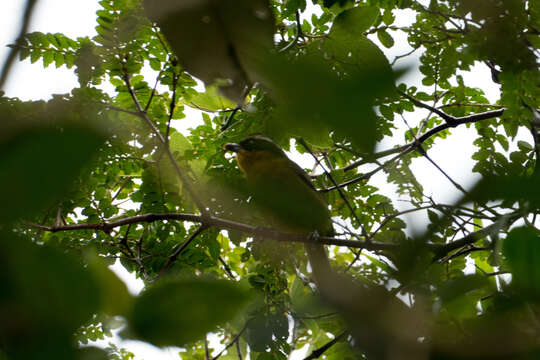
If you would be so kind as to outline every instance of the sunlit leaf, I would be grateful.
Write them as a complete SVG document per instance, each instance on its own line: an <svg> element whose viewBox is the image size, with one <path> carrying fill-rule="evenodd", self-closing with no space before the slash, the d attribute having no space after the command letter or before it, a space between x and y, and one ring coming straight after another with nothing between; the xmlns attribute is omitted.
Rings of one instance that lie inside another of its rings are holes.
<svg viewBox="0 0 540 360"><path fill-rule="evenodd" d="M231 109L237 105L235 103L220 95L216 86L209 86L204 93L199 93L193 97L188 105L202 110L209 111L216 111L220 110Z"/></svg>

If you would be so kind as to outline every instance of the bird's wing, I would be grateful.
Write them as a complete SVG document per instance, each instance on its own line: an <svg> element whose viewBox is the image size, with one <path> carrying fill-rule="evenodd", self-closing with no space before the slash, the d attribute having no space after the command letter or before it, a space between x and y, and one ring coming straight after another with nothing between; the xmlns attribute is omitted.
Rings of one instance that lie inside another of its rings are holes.
<svg viewBox="0 0 540 360"><path fill-rule="evenodd" d="M304 182L312 189L316 192L316 189L309 175L297 164L291 160L289 158L289 165L294 171L302 180Z"/></svg>

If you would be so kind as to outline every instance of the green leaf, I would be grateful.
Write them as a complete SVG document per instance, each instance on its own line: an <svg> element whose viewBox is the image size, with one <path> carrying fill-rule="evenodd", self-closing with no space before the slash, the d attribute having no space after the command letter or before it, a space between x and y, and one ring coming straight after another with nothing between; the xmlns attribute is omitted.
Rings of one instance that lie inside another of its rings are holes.
<svg viewBox="0 0 540 360"><path fill-rule="evenodd" d="M287 317L283 314L258 314L253 317L247 322L246 331L246 339L252 350L256 352L264 352L277 342L280 340L286 339L288 335L288 322Z"/></svg>
<svg viewBox="0 0 540 360"><path fill-rule="evenodd" d="M206 111L210 111L212 112L220 110L230 109L234 108L236 104L218 93L218 86L209 86L204 93L197 93L191 100L187 105Z"/></svg>
<svg viewBox="0 0 540 360"><path fill-rule="evenodd" d="M540 299L540 268L537 261L540 257L540 231L532 227L520 227L511 230L503 244L503 252L513 276L512 283L520 292L520 294L528 298L532 298L536 300Z"/></svg>
<svg viewBox="0 0 540 360"><path fill-rule="evenodd" d="M47 33L49 34L46 34L46 39L47 37L48 41L50 44L58 49L61 49L61 46L57 39L55 35L51 33Z"/></svg>
<svg viewBox="0 0 540 360"><path fill-rule="evenodd" d="M95 253L86 253L86 259L89 270L96 283L100 284L101 290L100 294L101 310L105 313L112 316L121 315L125 316L131 311L133 300L126 286L106 265Z"/></svg>
<svg viewBox="0 0 540 360"><path fill-rule="evenodd" d="M159 59L155 58L151 58L149 62L151 68L156 71L160 71L161 69L161 63Z"/></svg>
<svg viewBox="0 0 540 360"><path fill-rule="evenodd" d="M44 67L48 67L54 60L55 51L53 50L46 50L43 54L43 63Z"/></svg>
<svg viewBox="0 0 540 360"><path fill-rule="evenodd" d="M325 7L330 8L336 4L337 4L342 7L346 5L348 5L346 4L353 1L351 0L324 0L323 3Z"/></svg>
<svg viewBox="0 0 540 360"><path fill-rule="evenodd" d="M136 301L134 310L129 320L135 332L141 339L159 346L175 345L180 346L198 340L208 332L212 331L219 325L231 320L242 310L249 300L248 292L239 285L230 281L212 280L199 278L190 280L170 280L159 283L145 291Z"/></svg>
<svg viewBox="0 0 540 360"><path fill-rule="evenodd" d="M473 317L476 313L476 304L482 296L484 296L495 290L490 282L484 275L475 274L471 275L461 276L446 282L440 287L439 294L442 302L446 309L454 316L467 317Z"/></svg>
<svg viewBox="0 0 540 360"><path fill-rule="evenodd" d="M379 15L379 10L377 7L367 6L359 6L343 12L337 16L332 27L331 31L335 34L342 31L348 32L350 35L357 36L363 36L363 33L371 27Z"/></svg>
<svg viewBox="0 0 540 360"><path fill-rule="evenodd" d="M382 29L378 31L377 32L377 36L379 40L386 48L391 48L393 45L394 47L394 40L392 37L386 30Z"/></svg>
<svg viewBox="0 0 540 360"><path fill-rule="evenodd" d="M480 181L476 185L465 200L487 201L490 200L506 200L514 202L519 201L529 202L534 209L540 207L540 188L538 185L540 182L540 174L534 174L529 177L523 177L509 176L505 177L499 176L487 176ZM506 166L507 162L502 163Z"/></svg>
<svg viewBox="0 0 540 360"><path fill-rule="evenodd" d="M375 142L376 118L373 108L375 97L390 93L393 87L393 74L389 68L373 66L369 71L355 67L350 69L348 76L342 78L336 72L329 68L325 60L314 55L308 58L304 57L292 63L281 57L267 57L260 60L260 83L269 90L269 95L277 105L275 116L268 125L272 132L300 135L312 144L325 146L330 132L347 138L363 151L372 151Z"/></svg>
<svg viewBox="0 0 540 360"><path fill-rule="evenodd" d="M54 55L54 60L56 68L58 68L65 64L65 60L64 56L62 53L56 52Z"/></svg>
<svg viewBox="0 0 540 360"><path fill-rule="evenodd" d="M65 56L65 63L68 69L73 67L76 60L76 58L75 54L71 53L67 53Z"/></svg>
<svg viewBox="0 0 540 360"><path fill-rule="evenodd" d="M428 209L427 211L428 215L428 217L431 223L436 224L438 223L439 219L437 214L433 211Z"/></svg>
<svg viewBox="0 0 540 360"><path fill-rule="evenodd" d="M285 3L285 7L283 12L283 16L288 17L286 16L294 15L298 9L301 13L305 10L306 6L306 0L286 0Z"/></svg>
<svg viewBox="0 0 540 360"><path fill-rule="evenodd" d="M41 51L35 49L31 50L30 59L30 60L32 64L36 62L40 59L42 55Z"/></svg>
<svg viewBox="0 0 540 360"><path fill-rule="evenodd" d="M182 154L187 150L191 149L192 148L192 144L190 142L184 135L180 133L175 131L170 136L169 142L170 146L170 148L173 153L178 152Z"/></svg>
<svg viewBox="0 0 540 360"><path fill-rule="evenodd" d="M386 9L383 14L382 19L385 25L390 25L395 21L395 17L391 9Z"/></svg>
<svg viewBox="0 0 540 360"><path fill-rule="evenodd" d="M197 1L189 4L172 0L159 1L145 0L143 4L148 17L159 25L178 57L180 62L187 71L204 81L207 86L221 81L220 91L230 99L238 103L242 103L245 86L252 81L251 67L253 62L273 48L274 24L273 14L267 0L211 1Z"/></svg>
<svg viewBox="0 0 540 360"><path fill-rule="evenodd" d="M2 291L0 297L0 306L2 310L2 325L0 325L0 338L2 338L2 349L10 359L73 359L74 345L72 340L73 332L91 318L99 309L101 290L98 284L87 269L83 267L75 257L55 248L38 246L23 238L6 233L0 233L0 245L3 249L0 253L0 280L2 284Z"/></svg>
<svg viewBox="0 0 540 360"><path fill-rule="evenodd" d="M61 49L68 49L70 46L70 44L67 37L64 35L60 33L58 33L54 34L54 35Z"/></svg>
<svg viewBox="0 0 540 360"><path fill-rule="evenodd" d="M534 149L532 145L525 141L519 140L517 143L518 148L522 151L528 152L533 150Z"/></svg>
<svg viewBox="0 0 540 360"><path fill-rule="evenodd" d="M11 205L0 207L0 222L8 222L23 216L28 217L41 210L53 200L57 200L72 186L72 182L79 173L80 169L92 156L104 139L102 135L95 129L73 123L66 123L55 126L50 126L34 124L34 126L22 129L12 134L6 134L0 138L0 203Z"/></svg>

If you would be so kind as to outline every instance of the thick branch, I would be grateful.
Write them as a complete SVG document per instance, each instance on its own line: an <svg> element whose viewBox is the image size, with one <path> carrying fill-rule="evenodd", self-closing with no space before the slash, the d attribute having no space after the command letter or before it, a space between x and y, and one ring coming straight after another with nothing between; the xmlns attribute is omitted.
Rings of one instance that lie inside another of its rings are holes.
<svg viewBox="0 0 540 360"><path fill-rule="evenodd" d="M80 224L60 226L46 226L27 222L28 226L44 231L53 232L83 230L91 230L109 232L114 228L130 224L168 220L187 221L201 224L203 228L214 227L218 229L239 231L256 237L281 241L307 243L314 242L326 245L343 246L343 247L363 249L374 251L392 251L400 249L400 244L369 241L350 240L330 237L315 237L311 234L284 233L268 227L257 227L234 221L211 216L177 213L155 214L151 213L131 217L112 222L106 222L98 224ZM454 250L477 241L490 234L497 232L505 223L509 223L516 218L513 214L510 218L507 214L502 220L472 233L458 240L444 244L427 242L423 245L439 258Z"/></svg>
<svg viewBox="0 0 540 360"><path fill-rule="evenodd" d="M31 223L27 223L27 225L43 231L54 232L80 230L92 230L108 232L117 227L130 224L168 220L186 221L198 223L205 227L214 227L220 229L231 230L235 230L261 238L305 243L315 242L327 245L343 246L353 248L363 248L369 250L389 250L396 249L398 244L387 243L367 242L355 240L349 240L330 237L320 237L314 238L313 234L303 234L285 233L266 227L257 227L225 219L209 216L191 214L173 213L168 213L164 214L148 214L135 216L112 222L106 222L98 224L81 224L62 226L45 226Z"/></svg>
<svg viewBox="0 0 540 360"><path fill-rule="evenodd" d="M126 225L148 222L149 223L158 221L169 220L189 221L190 222L201 223L202 216L193 214L171 213L155 214L157 213L148 213L150 214L139 215L122 219L117 221L109 222L105 222L98 224L77 224L61 226L47 226L36 224L27 224L30 226L40 230L54 233L64 231L91 230L102 231L108 233L114 228Z"/></svg>

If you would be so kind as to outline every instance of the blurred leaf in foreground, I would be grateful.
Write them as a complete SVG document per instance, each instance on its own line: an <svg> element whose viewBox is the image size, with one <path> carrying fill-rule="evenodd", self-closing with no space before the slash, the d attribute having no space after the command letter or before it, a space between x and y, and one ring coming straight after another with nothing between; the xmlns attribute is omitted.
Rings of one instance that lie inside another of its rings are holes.
<svg viewBox="0 0 540 360"><path fill-rule="evenodd" d="M537 265L540 258L540 231L532 227L520 227L511 230L504 242L503 251L513 276L512 283L522 294L529 298L540 299L540 267Z"/></svg>
<svg viewBox="0 0 540 360"><path fill-rule="evenodd" d="M10 359L74 359L76 346L73 340L73 332L87 321L98 311L100 304L100 288L88 269L84 268L76 259L54 248L37 246L20 237L3 233L0 237L1 250L0 255L0 278L2 285L0 296L0 346Z"/></svg>
<svg viewBox="0 0 540 360"><path fill-rule="evenodd" d="M227 321L231 320L242 310L249 300L248 292L239 285L229 281L217 280L192 279L190 280L166 280L150 288L137 299L133 313L129 319L135 333L142 339L158 346L176 345L180 346L199 339L208 332L215 330L215 327Z"/></svg>
<svg viewBox="0 0 540 360"><path fill-rule="evenodd" d="M219 88L230 99L239 103L243 102L244 89L250 81L250 66L251 57L260 55L273 47L274 19L267 0L214 1L210 0L167 1L145 0L144 5L147 16L159 25L185 69L209 85L224 81Z"/></svg>

